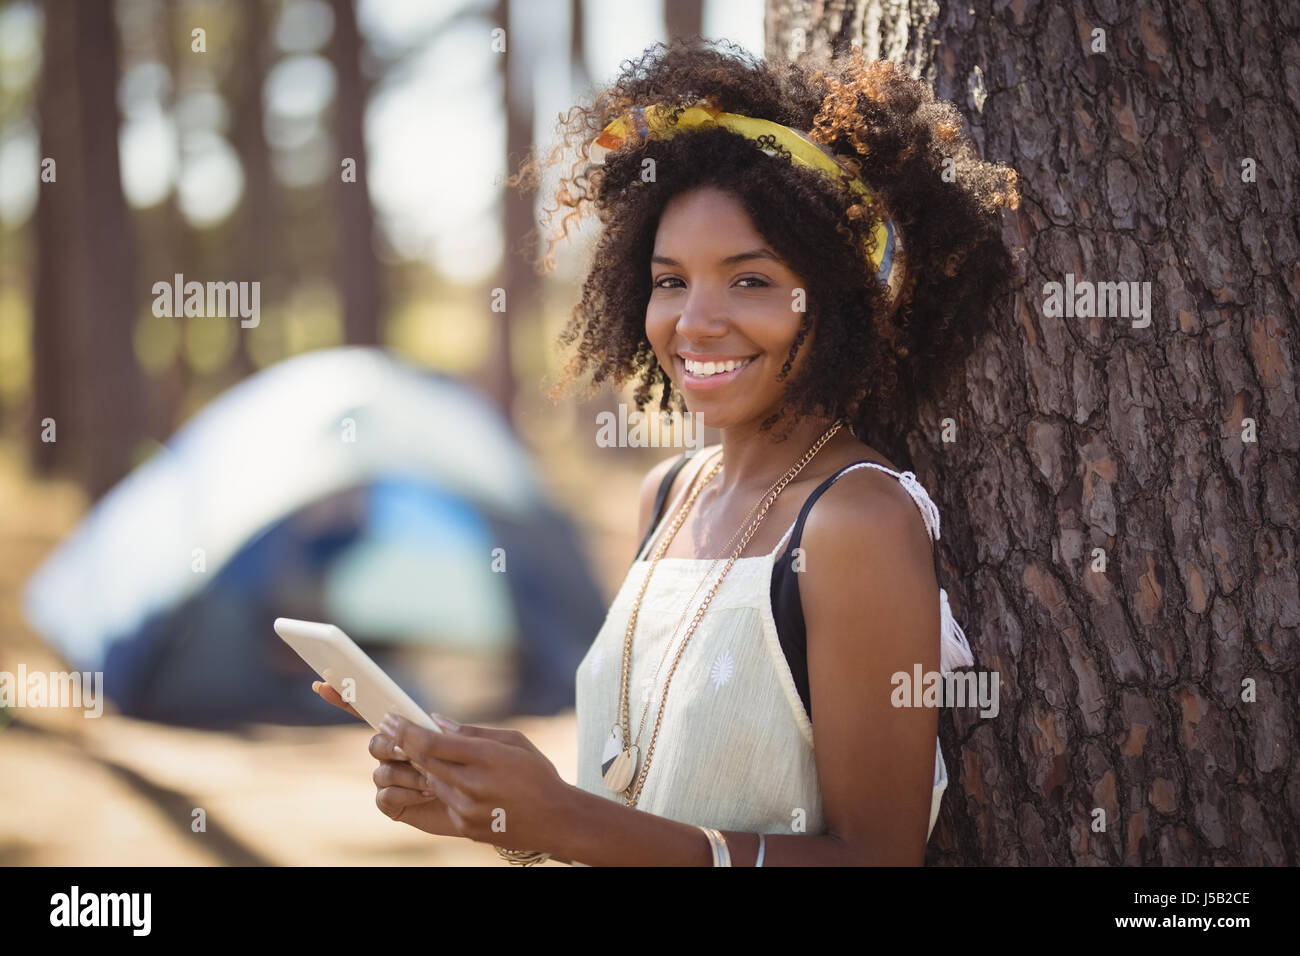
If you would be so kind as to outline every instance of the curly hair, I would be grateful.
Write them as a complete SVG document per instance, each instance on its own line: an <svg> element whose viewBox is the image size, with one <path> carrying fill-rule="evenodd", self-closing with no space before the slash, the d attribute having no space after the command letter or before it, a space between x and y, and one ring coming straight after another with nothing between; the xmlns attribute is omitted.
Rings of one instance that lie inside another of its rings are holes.
<svg viewBox="0 0 1300 956"><path fill-rule="evenodd" d="M926 400L964 362L989 317L989 306L1008 287L1013 263L1000 237L999 208L1018 208L1015 170L980 159L954 106L937 100L928 84L887 61L866 62L856 48L850 56L798 64L760 61L730 42L695 38L655 44L635 60L624 61L615 83L559 120L562 139L547 162L526 161L510 185L531 185L577 142L578 155L545 212L552 232L540 265L553 269L555 245L592 210L603 224L580 295L558 344L577 347L552 395L563 395L576 378L590 372L592 390L605 381L619 387L635 376L635 407L644 409L660 383L660 411L685 410L684 399L660 364L645 334L645 313L651 293L650 261L659 218L672 197L699 186L716 186L737 198L762 236L804 282L807 308L780 377L784 380L815 321L817 331L801 375L786 382L784 407L796 417L808 413L845 417L861 437L900 403ZM822 174L767 156L749 139L715 126L616 150L600 166L590 163L590 145L603 128L633 106L655 104L682 109L702 101L720 109L808 131L811 139L829 149L847 175L860 175L874 196L867 204ZM881 216L892 218L901 232L907 280L893 308L862 251L871 241L871 225ZM646 159L654 160L654 183L642 181ZM781 417L778 412L761 425L766 430Z"/></svg>

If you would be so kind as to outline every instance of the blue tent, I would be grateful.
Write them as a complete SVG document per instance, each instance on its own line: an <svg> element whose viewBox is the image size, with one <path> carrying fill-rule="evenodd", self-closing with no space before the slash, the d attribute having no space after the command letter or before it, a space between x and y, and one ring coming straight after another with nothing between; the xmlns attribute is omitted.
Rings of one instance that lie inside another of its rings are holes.
<svg viewBox="0 0 1300 956"><path fill-rule="evenodd" d="M573 705L573 674L604 616L603 602L571 525L545 500L529 457L491 406L456 380L406 365L379 349L349 348L308 353L267 369L220 396L182 429L162 452L127 476L37 570L24 595L31 624L79 670L104 671L105 692L125 714L188 725L256 721L319 723L345 717L310 693L311 672L271 631L277 616L333 621L345 629L430 710L440 706L418 676L402 668L409 647L456 647L517 654L519 682L508 709L516 713L548 714Z"/></svg>

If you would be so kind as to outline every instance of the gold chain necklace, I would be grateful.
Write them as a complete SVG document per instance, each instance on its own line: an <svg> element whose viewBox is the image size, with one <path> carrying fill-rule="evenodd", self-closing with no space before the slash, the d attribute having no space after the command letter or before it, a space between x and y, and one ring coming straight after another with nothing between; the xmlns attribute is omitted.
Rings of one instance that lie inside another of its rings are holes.
<svg viewBox="0 0 1300 956"><path fill-rule="evenodd" d="M660 545L643 581L632 607L625 636L620 684L620 720L613 728L602 769L606 786L615 793L622 793L626 806L635 807L648 774L672 678L683 653L718 589L781 492L816 455L845 423L837 420L786 473L765 497L761 511L753 521L718 579L713 585L693 617L674 658L667 677L656 720L645 758L637 775L638 747L627 742L627 729L630 725L628 691L630 673L631 643L641 603L651 577L702 488L720 469L721 461L713 467L708 477L694 489L676 516L664 541ZM630 793L633 776L637 780Z"/></svg>
<svg viewBox="0 0 1300 956"><path fill-rule="evenodd" d="M659 674L684 620L705 582L712 575L714 570L731 549L734 542L766 498L781 483L779 477L756 501L723 548L719 557L714 560L700 580L673 628L669 640L665 642L665 650L651 680L651 688L657 684ZM636 735L633 739L633 747L638 749L645 725L645 721L653 693L646 696ZM701 491L716 475L722 464L721 459L698 486ZM661 543L661 547L655 549L660 558L666 552L668 543ZM618 723L611 732L611 740L617 740ZM627 750L625 742L619 740L618 747ZM692 484L700 479L698 474L692 479ZM671 542L671 533L666 541ZM689 501L693 502L694 498L690 496Z"/></svg>
<svg viewBox="0 0 1300 956"><path fill-rule="evenodd" d="M634 603L626 634L620 679L619 698L621 706L620 714L611 729L602 760L602 773L607 787L616 793L626 790L635 772L638 747L626 739L630 723L628 682L630 678L628 663L630 656L629 638L635 626L636 615L652 574L700 492L723 466L720 457L703 480L693 486L669 526L669 532L658 545ZM670 641L660 664L666 657L671 645Z"/></svg>

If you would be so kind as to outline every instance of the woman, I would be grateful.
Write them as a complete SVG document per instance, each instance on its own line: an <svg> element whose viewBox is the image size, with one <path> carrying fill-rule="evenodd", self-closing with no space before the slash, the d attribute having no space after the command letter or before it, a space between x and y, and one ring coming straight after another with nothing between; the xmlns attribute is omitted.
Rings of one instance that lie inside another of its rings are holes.
<svg viewBox="0 0 1300 956"><path fill-rule="evenodd" d="M1009 274L1009 255L998 239L1000 207L1016 207L1015 172L979 160L954 109L898 68L853 57L814 68L757 62L732 45L691 41L653 47L587 109L571 113L564 140L584 147L556 197L567 212L545 259L572 222L594 208L604 226L577 308L560 342L579 346L560 388L587 372L593 385L637 378L634 401L644 408L658 385L660 410L688 411L721 432L721 445L659 464L644 479L640 504L641 550L577 674L578 785L566 785L546 758L519 733L449 724L443 736L396 719L371 741L378 804L387 815L422 829L494 843L512 863L553 859L591 865L800 865L921 864L946 781L935 708L899 706L894 677L973 663L933 571L938 511L916 480L865 440L898 450L912 409L933 396L965 356ZM541 165L527 164L520 181L536 182Z"/></svg>

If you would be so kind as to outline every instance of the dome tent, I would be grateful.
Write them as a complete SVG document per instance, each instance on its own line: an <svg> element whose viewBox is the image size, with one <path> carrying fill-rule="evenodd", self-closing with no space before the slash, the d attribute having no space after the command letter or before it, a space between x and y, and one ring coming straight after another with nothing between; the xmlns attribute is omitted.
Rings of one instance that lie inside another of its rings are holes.
<svg viewBox="0 0 1300 956"><path fill-rule="evenodd" d="M160 452L114 487L32 576L23 599L32 626L78 670L103 671L106 693L125 714L178 723L203 724L246 721L329 722L342 715L310 692L310 673L270 629L277 615L336 622L386 666L396 659L391 649L414 646L512 650L518 655L519 681L511 706L516 713L551 713L573 704L573 674L605 612L571 524L545 500L528 454L490 404L453 378L406 365L379 348L342 348L308 353L273 366L229 390L196 415ZM428 689L398 667L393 674L425 707L438 709Z"/></svg>

